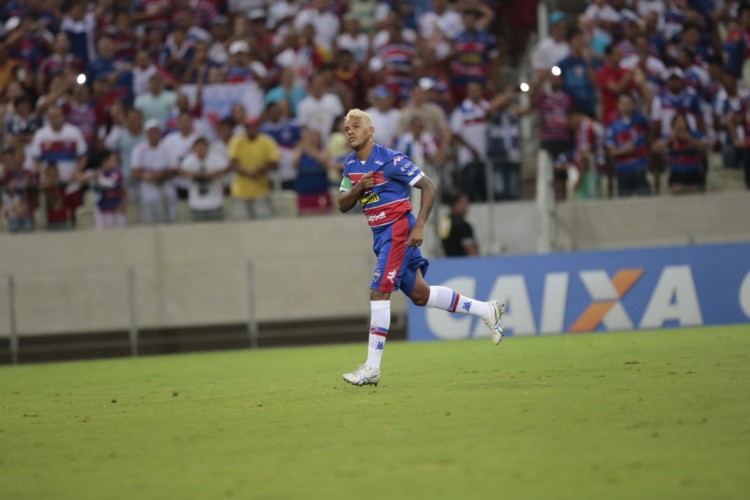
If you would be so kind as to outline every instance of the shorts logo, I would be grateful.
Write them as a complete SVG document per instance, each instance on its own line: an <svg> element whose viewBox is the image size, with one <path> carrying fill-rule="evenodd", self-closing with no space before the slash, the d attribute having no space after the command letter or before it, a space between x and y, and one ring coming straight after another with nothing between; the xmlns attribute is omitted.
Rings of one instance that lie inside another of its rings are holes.
<svg viewBox="0 0 750 500"><path fill-rule="evenodd" d="M373 282L375 282L379 281L381 277L381 273L380 269L376 268L374 271L373 278Z"/></svg>
<svg viewBox="0 0 750 500"><path fill-rule="evenodd" d="M393 270L389 272L386 277L392 283L394 283L397 271L395 270Z"/></svg>
<svg viewBox="0 0 750 500"><path fill-rule="evenodd" d="M381 211L381 212L375 215L368 216L367 219L368 223L373 222L387 218L386 217L385 211Z"/></svg>

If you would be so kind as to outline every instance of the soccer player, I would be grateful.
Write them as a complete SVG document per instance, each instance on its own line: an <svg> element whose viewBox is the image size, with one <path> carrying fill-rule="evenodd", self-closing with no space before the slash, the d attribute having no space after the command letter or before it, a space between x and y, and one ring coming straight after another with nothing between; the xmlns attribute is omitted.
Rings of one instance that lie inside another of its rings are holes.
<svg viewBox="0 0 750 500"><path fill-rule="evenodd" d="M495 300L484 302L464 296L446 287L428 285L424 279L429 263L422 255L420 249L424 236L424 228L435 200L437 186L406 155L375 143L371 116L359 109L353 109L345 116L344 129L348 143L354 151L346 157L338 201L339 210L349 212L359 200L372 231L377 262L370 288L371 320L367 361L354 371L343 375L345 381L360 386L379 383L381 359L390 324L390 294L400 288L416 305L442 309L453 313L468 314L481 317L490 331L494 345L502 340L503 330L501 324L504 305ZM409 196L412 186L421 190L420 210L416 219L411 213Z"/></svg>

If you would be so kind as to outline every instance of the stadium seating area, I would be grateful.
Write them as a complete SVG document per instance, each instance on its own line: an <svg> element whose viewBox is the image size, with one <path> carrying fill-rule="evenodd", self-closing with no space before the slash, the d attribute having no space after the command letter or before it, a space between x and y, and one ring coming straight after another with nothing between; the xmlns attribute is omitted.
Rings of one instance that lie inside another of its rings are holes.
<svg viewBox="0 0 750 500"><path fill-rule="evenodd" d="M553 159L558 199L702 192L719 185L724 173L750 186L749 94L744 86L744 66L750 33L750 6L737 2L685 0L610 0L589 2L579 10L550 1L549 37L535 40L537 1L415 0L408 2L365 0L304 1L230 0L47 1L5 2L0 9L0 71L3 227L8 231L61 230L91 226L104 229L143 224L331 213L347 147L340 124L347 110L358 106L371 114L378 142L406 152L447 189L463 190L475 201L518 199L522 156L521 120L530 115L539 124L533 137ZM526 101L513 76L530 65L533 72Z"/></svg>

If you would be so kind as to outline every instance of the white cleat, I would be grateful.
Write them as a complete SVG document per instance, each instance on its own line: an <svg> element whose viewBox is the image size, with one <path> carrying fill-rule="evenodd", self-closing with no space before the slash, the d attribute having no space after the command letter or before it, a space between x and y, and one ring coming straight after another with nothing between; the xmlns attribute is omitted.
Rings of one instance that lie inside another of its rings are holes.
<svg viewBox="0 0 750 500"><path fill-rule="evenodd" d="M489 304L491 311L490 316L484 318L484 322L490 331L492 340L495 345L499 344L502 340L503 336L503 330L501 322L504 311L504 304L500 303L496 300L491 300Z"/></svg>
<svg viewBox="0 0 750 500"><path fill-rule="evenodd" d="M358 367L358 369L350 373L343 374L344 380L351 384L358 386L369 385L378 385L380 377L380 371L371 369L368 365L363 364Z"/></svg>

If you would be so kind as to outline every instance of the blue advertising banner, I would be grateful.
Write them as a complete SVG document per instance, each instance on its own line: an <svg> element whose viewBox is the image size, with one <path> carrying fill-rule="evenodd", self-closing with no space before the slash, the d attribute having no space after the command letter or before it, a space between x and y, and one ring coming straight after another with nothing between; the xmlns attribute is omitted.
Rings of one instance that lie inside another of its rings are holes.
<svg viewBox="0 0 750 500"><path fill-rule="evenodd" d="M750 323L750 243L674 247L478 258L436 259L431 261L427 277L428 284L450 287L461 294L482 300L497 299L507 305L503 321L506 335L529 335L649 329L669 327ZM467 315L453 314L437 309L417 307L410 303L408 311L408 338L415 341L461 339L487 337L489 333L480 318Z"/></svg>

